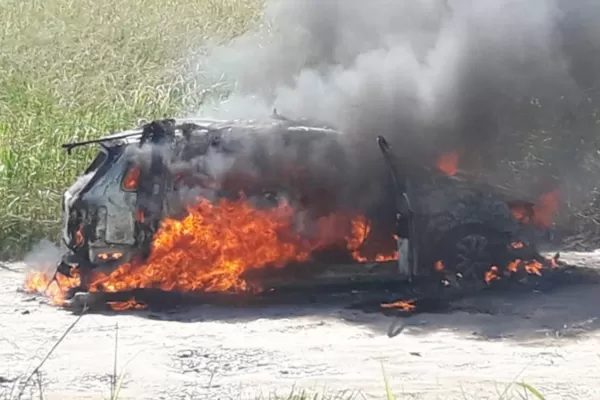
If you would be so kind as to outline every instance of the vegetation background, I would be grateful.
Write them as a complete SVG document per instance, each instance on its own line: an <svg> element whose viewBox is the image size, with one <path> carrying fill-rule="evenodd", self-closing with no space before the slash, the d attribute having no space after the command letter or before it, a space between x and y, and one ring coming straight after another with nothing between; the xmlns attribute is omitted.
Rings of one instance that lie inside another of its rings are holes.
<svg viewBox="0 0 600 400"><path fill-rule="evenodd" d="M261 14L263 0L191 0L183 2L172 0L130 0L126 2L81 0L2 0L0 4L0 185L0 259L19 257L41 238L57 239L60 225L60 196L89 162L96 149L92 147L76 149L70 157L61 147L61 143L90 139L133 126L138 118L149 118L172 116L195 105L199 94L211 89L182 77L181 70L188 67L186 56L198 50L205 41L225 41L244 32Z"/></svg>

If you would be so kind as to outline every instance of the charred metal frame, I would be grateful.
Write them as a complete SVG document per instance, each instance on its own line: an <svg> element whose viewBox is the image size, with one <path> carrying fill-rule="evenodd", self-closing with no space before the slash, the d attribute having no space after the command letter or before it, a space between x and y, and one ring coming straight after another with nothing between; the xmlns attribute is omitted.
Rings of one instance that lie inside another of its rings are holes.
<svg viewBox="0 0 600 400"><path fill-rule="evenodd" d="M396 216L396 234L398 238L399 273L411 279L421 276L432 276L453 285L484 285L484 273L492 266L503 269L516 259L535 261L548 268L553 262L540 254L530 232L530 222L533 216L533 202L517 199L490 186L467 182L459 177L449 177L439 172L413 166L403 165L393 152L391 147L383 136L378 136L377 141L389 168L392 183L394 187ZM465 185L468 189L456 200L464 204L467 213L457 215L443 210L435 212L423 208L419 185L434 181L433 186L454 185ZM516 219L509 208L518 204L525 212L524 218ZM412 168L412 173L399 173ZM435 269L440 262L443 269ZM554 258L554 263L558 258L558 253Z"/></svg>
<svg viewBox="0 0 600 400"><path fill-rule="evenodd" d="M72 268L78 268L81 278L81 286L74 291L86 291L91 270L98 268L109 271L135 257L146 258L150 253L152 240L161 220L177 208L169 197L175 177L170 176L158 147L152 146L149 165L141 165L137 189L129 192L122 190L121 183L132 163L124 154L129 145L141 146L146 143L175 146L182 141L189 141L191 132L198 129L207 132L205 147L218 146L221 137L219 128L213 128L212 122L188 120L182 122L169 119L149 123L140 128L91 141L63 144L69 153L72 149L92 143L100 144L100 153L76 183L65 191L62 204L64 216L63 227L63 241L68 251L57 266L57 273L69 276ZM400 173L408 169L394 154L390 145L383 136L378 136L377 143L388 166L395 195L395 219L398 253L398 274L409 281L416 277L435 275L434 263L438 260L458 265L457 257L463 257L465 261L477 264L478 258L489 269L488 257L497 262L509 261L514 258L531 259L547 262L536 250L535 245L524 239L525 245L519 248L510 247L511 241L518 237L518 229L497 227L476 219L454 220L441 233L435 232L438 225L445 226L444 213L429 215L421 209L420 183L433 179L453 180L448 177L438 177L435 172L425 168L417 169L415 173ZM510 214L508 204L515 199L504 199L498 202L494 212L500 213L504 219L513 219L514 227L521 226ZM308 131L337 132L331 128L298 125L294 128ZM284 123L294 123L275 114L273 119ZM472 202L487 201L483 198L475 197ZM465 270L455 269L456 274L465 274ZM475 266L476 274L484 266ZM531 202L524 201L525 206L531 208ZM466 254L460 253L464 247Z"/></svg>
<svg viewBox="0 0 600 400"><path fill-rule="evenodd" d="M390 169L390 175L394 188L395 218L397 242L398 242L398 261L399 273L406 276L410 279L414 276L418 274L419 250L417 227L414 218L414 212L411 207L410 196L410 181L407 177L400 174L398 167L398 163L387 140L382 136L377 136L377 142Z"/></svg>

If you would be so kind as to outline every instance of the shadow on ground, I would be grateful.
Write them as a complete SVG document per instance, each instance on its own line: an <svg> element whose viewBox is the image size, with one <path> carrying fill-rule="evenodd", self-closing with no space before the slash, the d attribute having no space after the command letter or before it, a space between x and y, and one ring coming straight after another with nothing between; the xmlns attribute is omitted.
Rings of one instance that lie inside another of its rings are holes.
<svg viewBox="0 0 600 400"><path fill-rule="evenodd" d="M241 323L263 319L273 320L306 318L312 321L336 319L346 324L368 329L378 335L401 332L405 335L423 335L442 330L448 330L483 340L510 339L516 341L521 341L551 337L558 338L575 338L600 329L600 284L580 282L576 284L559 284L547 291L521 291L511 290L486 292L451 302L450 308L434 313L422 313L398 318L346 308L348 303L340 302L327 304L254 306L250 307L190 306L164 311L135 310L131 311L107 311L95 313L112 316L127 315L169 322L195 323L213 321L228 323ZM582 256L575 255L573 264L583 266L599 261L581 252ZM587 253L596 257L600 257L597 253Z"/></svg>
<svg viewBox="0 0 600 400"><path fill-rule="evenodd" d="M600 285L595 284L567 286L545 293L497 293L464 299L454 303L450 313L420 314L404 319L404 334L421 335L444 329L472 335L481 339L511 339L519 341L550 337L559 338L574 338L598 330L600 325ZM375 318L369 324L372 329L381 332L388 332L391 322Z"/></svg>
<svg viewBox="0 0 600 400"><path fill-rule="evenodd" d="M600 284L578 284L558 288L548 292L497 292L466 298L453 302L449 310L433 313L421 313L406 317L391 317L377 313L346 309L342 304L315 305L309 306L279 306L240 308L205 306L186 307L177 310L157 312L143 310L119 312L102 312L106 315L128 314L156 320L195 323L206 321L220 321L226 323L241 323L263 319L293 319L309 317L313 320L325 320L338 319L349 325L356 325L371 330L377 334L395 336L400 331L405 335L422 335L441 330L448 330L482 339L509 339L520 341L550 337L559 338L574 338L600 329Z"/></svg>

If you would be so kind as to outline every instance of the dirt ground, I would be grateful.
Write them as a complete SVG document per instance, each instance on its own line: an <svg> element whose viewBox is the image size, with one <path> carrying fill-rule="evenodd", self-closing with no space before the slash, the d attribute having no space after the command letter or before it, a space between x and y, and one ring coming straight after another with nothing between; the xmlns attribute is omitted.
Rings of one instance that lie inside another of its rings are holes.
<svg viewBox="0 0 600 400"><path fill-rule="evenodd" d="M126 370L122 399L255 399L259 396L287 395L293 387L335 394L342 390L360 392L360 398L384 398L383 367L394 392L402 399L498 399L511 381L524 381L538 389L549 399L600 399L600 331L600 288L591 284L561 288L553 293L509 294L464 302L464 311L447 314L422 314L405 319L405 328L397 337L386 336L393 318L353 311L320 308L298 309L286 307L257 310L225 310L206 307L184 312L159 314L147 312L84 316L43 366L44 399L108 399L113 368L115 327L118 323L118 370ZM16 292L23 280L26 265L13 263L10 270L0 268L0 393L11 386L11 380L33 369L77 316L48 305L40 298ZM587 266L600 265L600 253L569 253L562 258ZM28 390L23 398L40 398Z"/></svg>

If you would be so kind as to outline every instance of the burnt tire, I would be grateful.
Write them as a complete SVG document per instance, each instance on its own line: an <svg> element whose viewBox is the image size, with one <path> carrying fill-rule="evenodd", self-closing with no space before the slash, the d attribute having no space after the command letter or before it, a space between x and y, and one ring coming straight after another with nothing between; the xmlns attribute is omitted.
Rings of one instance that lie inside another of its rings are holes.
<svg viewBox="0 0 600 400"><path fill-rule="evenodd" d="M446 233L436 247L436 259L443 262L445 274L452 273L463 282L469 282L476 283L485 282L485 276L492 266L502 264L509 243L507 234L481 224L474 223L457 226Z"/></svg>

